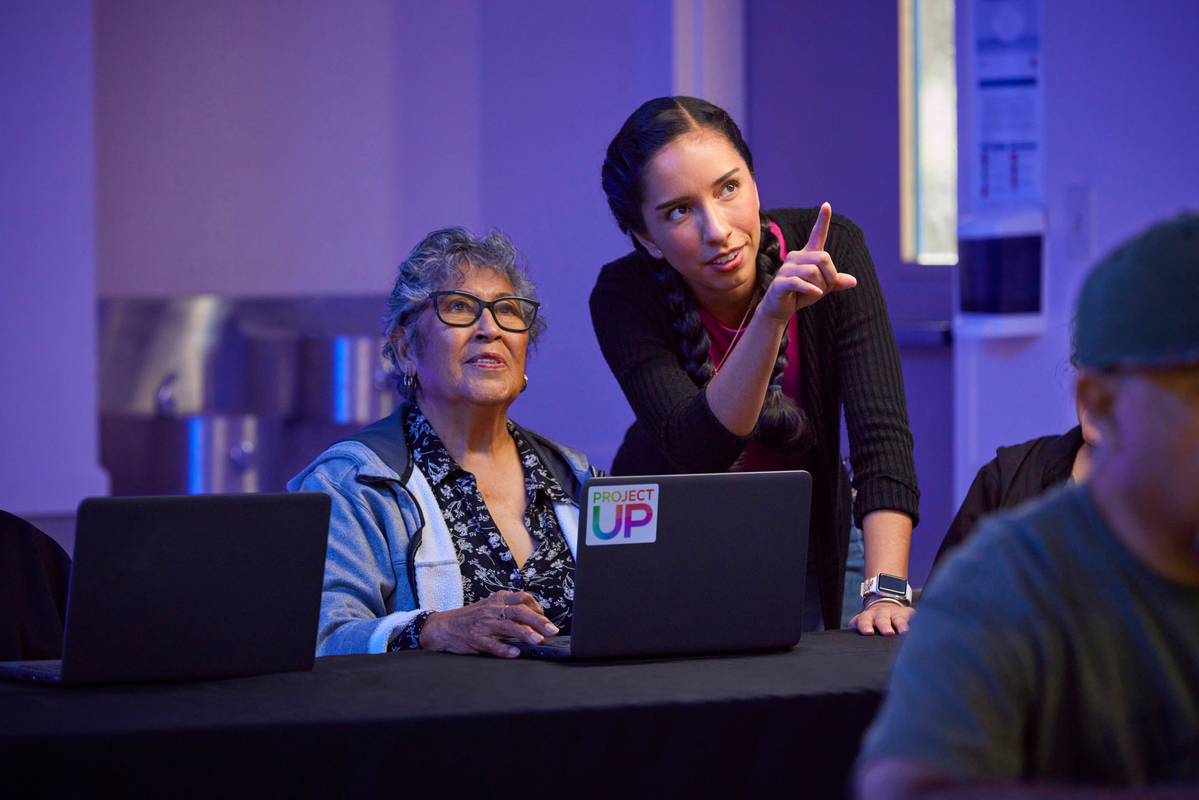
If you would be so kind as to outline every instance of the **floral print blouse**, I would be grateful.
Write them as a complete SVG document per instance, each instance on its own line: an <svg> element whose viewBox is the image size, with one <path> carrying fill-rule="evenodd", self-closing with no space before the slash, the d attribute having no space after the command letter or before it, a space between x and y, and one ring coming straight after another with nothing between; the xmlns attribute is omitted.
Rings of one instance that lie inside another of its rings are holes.
<svg viewBox="0 0 1199 800"><path fill-rule="evenodd" d="M517 428L509 420L508 429L514 440L524 472L526 499L525 524L537 547L520 568L490 514L473 475L457 465L420 409L412 404L405 418L406 439L416 466L428 479L454 544L462 574L465 606L501 590L530 592L564 636L570 633L574 588L574 558L559 525L554 505L575 502L563 491ZM430 612L424 612L396 634L389 650L418 649L420 632Z"/></svg>

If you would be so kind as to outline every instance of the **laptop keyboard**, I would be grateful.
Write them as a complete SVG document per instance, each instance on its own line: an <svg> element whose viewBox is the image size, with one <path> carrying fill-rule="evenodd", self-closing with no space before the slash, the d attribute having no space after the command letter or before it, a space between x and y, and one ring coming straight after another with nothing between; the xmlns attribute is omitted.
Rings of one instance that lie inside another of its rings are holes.
<svg viewBox="0 0 1199 800"><path fill-rule="evenodd" d="M46 661L14 662L9 662L10 667L21 670L49 675L61 675L61 661L55 660L48 660Z"/></svg>
<svg viewBox="0 0 1199 800"><path fill-rule="evenodd" d="M6 679L27 680L48 683L60 683L62 679L61 660L31 660L20 662L0 662L0 678Z"/></svg>
<svg viewBox="0 0 1199 800"><path fill-rule="evenodd" d="M569 652L571 648L571 637L568 635L554 636L546 638L535 647L545 647ZM505 643L527 647L530 646L524 640L508 637L502 639Z"/></svg>

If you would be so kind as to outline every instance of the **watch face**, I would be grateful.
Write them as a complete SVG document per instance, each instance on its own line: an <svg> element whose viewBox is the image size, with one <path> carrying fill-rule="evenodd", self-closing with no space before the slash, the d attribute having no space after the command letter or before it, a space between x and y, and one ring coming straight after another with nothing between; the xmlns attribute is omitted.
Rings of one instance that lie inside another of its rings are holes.
<svg viewBox="0 0 1199 800"><path fill-rule="evenodd" d="M906 595L908 583L905 579L886 574L880 574L878 580L878 587L880 592L901 595Z"/></svg>

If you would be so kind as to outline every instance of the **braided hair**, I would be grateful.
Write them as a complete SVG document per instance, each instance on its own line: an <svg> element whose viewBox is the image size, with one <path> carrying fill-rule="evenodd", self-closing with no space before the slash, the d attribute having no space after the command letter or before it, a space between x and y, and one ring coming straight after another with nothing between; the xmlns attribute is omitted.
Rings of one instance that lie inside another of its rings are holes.
<svg viewBox="0 0 1199 800"><path fill-rule="evenodd" d="M744 160L752 177L754 171L752 155L736 123L724 110L702 99L682 96L658 98L645 103L630 116L611 143L602 169L602 184L613 215L622 232L629 235L635 249L645 251L636 234L645 234L646 226L641 212L644 172L657 153L682 136L700 130L710 130L723 136ZM683 355L683 368L698 385L706 385L716 372L710 356L710 341L688 283L664 258L656 260L654 276L665 295ZM805 450L812 442L812 433L802 410L781 391L783 374L788 362L789 334L784 330L754 437L767 449L783 451ZM781 249L765 213L760 212L761 235L755 267L758 296L764 296L782 263Z"/></svg>

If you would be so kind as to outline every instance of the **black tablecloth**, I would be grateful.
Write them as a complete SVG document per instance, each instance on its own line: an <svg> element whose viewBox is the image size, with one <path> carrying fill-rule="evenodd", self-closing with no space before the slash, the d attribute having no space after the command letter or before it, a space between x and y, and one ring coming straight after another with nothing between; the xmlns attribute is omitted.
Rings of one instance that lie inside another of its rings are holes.
<svg viewBox="0 0 1199 800"><path fill-rule="evenodd" d="M619 797L842 796L862 734L877 710L900 637L870 637L839 631L805 635L800 645L786 653L619 662L573 663L457 656L419 651L380 655L319 658L312 672L186 684L67 688L0 681L0 796L159 796L351 797L458 796Z"/></svg>

